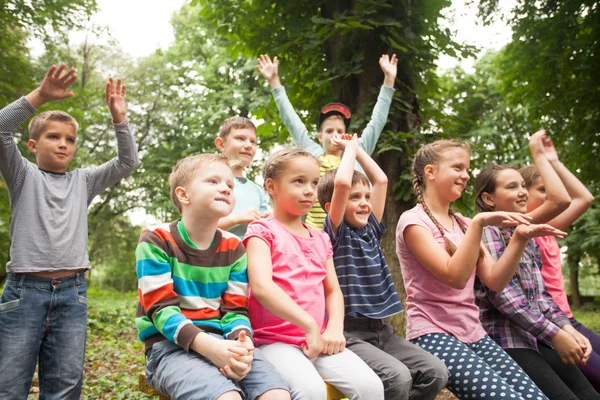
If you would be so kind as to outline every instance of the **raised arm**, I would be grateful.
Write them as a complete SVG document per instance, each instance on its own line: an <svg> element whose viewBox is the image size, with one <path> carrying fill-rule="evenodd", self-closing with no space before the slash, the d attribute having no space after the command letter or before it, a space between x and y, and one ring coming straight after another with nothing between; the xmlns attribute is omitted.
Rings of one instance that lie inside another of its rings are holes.
<svg viewBox="0 0 600 400"><path fill-rule="evenodd" d="M53 64L47 72L41 85L25 97L30 104L36 109L40 107L44 104L50 101L61 100L74 96L74 92L67 89L77 80L76 69L72 67L68 69L66 73L62 74L66 67L64 63L57 67Z"/></svg>
<svg viewBox="0 0 600 400"><path fill-rule="evenodd" d="M384 74L384 81L382 86L375 106L372 113L371 119L367 126L364 130L359 140L359 145L364 149L367 154L371 155L375 151L376 144L387 121L390 107L394 93L394 85L397 73L397 58L395 54L390 58L386 53L380 57L379 62L381 68Z"/></svg>
<svg viewBox="0 0 600 400"><path fill-rule="evenodd" d="M341 161L336 173L334 183L334 189L328 214L333 227L336 232L343 220L352 186L352 180L354 172L354 164L356 159L358 148L357 136L344 135L340 138L331 138L332 145L344 151Z"/></svg>
<svg viewBox="0 0 600 400"><path fill-rule="evenodd" d="M571 199L563 183L545 155L546 148L553 145L548 137L545 130L540 130L531 137L529 147L536 167L546 188L546 201L536 209L528 213L532 218L531 222L536 224L539 223L546 223L556 217L567 209L570 205Z"/></svg>
<svg viewBox="0 0 600 400"><path fill-rule="evenodd" d="M268 54L263 54L257 60L257 68L268 82L272 90L273 95L280 114L280 118L290 133L295 144L317 157L324 153L322 146L310 139L307 128L298 116L288 98L284 88L281 84L278 73L278 58L275 56L272 61Z"/></svg>
<svg viewBox="0 0 600 400"><path fill-rule="evenodd" d="M115 83L112 77L106 83L105 99L111 114L114 128L116 132L118 150L117 157L99 166L85 169L88 185L88 204L98 194L108 187L114 184L131 173L140 163L138 155L137 146L133 136L132 128L127 119L127 108L125 100L125 85L122 84L120 79Z"/></svg>
<svg viewBox="0 0 600 400"><path fill-rule="evenodd" d="M592 194L580 180L570 171L569 171L559 159L558 155L551 139L548 139L544 148L544 154L559 177L571 198L571 202L568 208L548 223L559 229L565 230L571 225L593 204L594 198ZM547 191L546 186L544 189Z"/></svg>
<svg viewBox="0 0 600 400"><path fill-rule="evenodd" d="M358 149L357 161L363 169L369 180L372 186L371 198L372 212L378 221L381 222L383 216L387 193L388 180L387 176L375 161L371 157L368 153L361 148Z"/></svg>
<svg viewBox="0 0 600 400"><path fill-rule="evenodd" d="M451 287L460 290L464 289L477 264L482 236L482 231L485 226L492 225L515 225L520 223L528 224L527 220L522 214L503 212L479 213L472 219L463 239L452 256L434 239L430 230L423 225L411 224L405 228L403 234L406 245L424 267L437 278Z"/></svg>

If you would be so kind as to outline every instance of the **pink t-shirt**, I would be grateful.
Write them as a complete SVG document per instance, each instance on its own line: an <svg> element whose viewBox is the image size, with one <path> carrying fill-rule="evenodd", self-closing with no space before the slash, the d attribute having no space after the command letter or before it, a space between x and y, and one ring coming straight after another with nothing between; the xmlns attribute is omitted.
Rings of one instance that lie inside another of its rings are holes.
<svg viewBox="0 0 600 400"><path fill-rule="evenodd" d="M479 320L479 310L475 302L474 288L475 270L469 279L465 288L461 290L452 288L438 279L425 268L411 252L406 245L404 239L404 230L411 225L419 225L430 231L437 242L445 249L446 245L440 232L425 212L420 204L403 213L399 220L396 233L397 243L397 254L400 260L402 273L407 295L406 303L407 321L407 327L406 338L413 339L429 333L448 333L465 343L473 343L484 337L486 333ZM446 237L455 244L459 245L464 235L458 223L454 223L452 231L445 230ZM468 226L470 219L460 216Z"/></svg>
<svg viewBox="0 0 600 400"><path fill-rule="evenodd" d="M554 236L544 236L542 237L536 237L535 240L539 246L542 262L542 274L544 282L548 291L558 306L569 318L573 317L565 290L565 285L562 270L562 262L560 254L560 248Z"/></svg>
<svg viewBox="0 0 600 400"><path fill-rule="evenodd" d="M326 261L333 256L332 246L328 235L321 231L307 227L312 237L308 238L296 236L286 228L272 215L249 224L244 241L245 245L250 237L256 237L261 239L270 247L273 272L273 281L285 291L293 300L316 320L317 324L321 326L321 333L326 329L324 282L326 275ZM250 287L249 298L249 317L254 333L254 342L259 345L282 342L299 346L305 343L305 334L303 329L274 315L259 303L253 295Z"/></svg>

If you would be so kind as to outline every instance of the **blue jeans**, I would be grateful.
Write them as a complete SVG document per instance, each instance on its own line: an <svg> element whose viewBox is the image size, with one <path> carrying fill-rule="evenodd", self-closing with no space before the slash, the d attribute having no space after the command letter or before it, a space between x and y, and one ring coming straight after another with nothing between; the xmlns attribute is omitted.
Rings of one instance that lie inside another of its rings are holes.
<svg viewBox="0 0 600 400"><path fill-rule="evenodd" d="M87 312L86 283L82 273L56 279L9 273L5 287L0 300L0 400L18 400L27 399L36 364L39 358L39 367L38 371L40 392L39 400L79 399L82 387L86 334Z"/></svg>

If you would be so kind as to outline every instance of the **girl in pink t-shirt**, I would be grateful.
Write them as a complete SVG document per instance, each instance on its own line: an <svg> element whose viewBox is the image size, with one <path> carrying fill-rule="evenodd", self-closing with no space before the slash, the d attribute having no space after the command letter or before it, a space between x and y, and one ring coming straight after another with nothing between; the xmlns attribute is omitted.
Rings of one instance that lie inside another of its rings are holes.
<svg viewBox="0 0 600 400"><path fill-rule="evenodd" d="M484 331L479 320L479 311L475 304L473 283L475 275L499 291L506 286L514 273L529 238L541 232L551 233L555 229L546 225L529 225L527 218L518 213L501 212L481 213L471 220L454 213L449 204L459 198L469 179L470 151L468 144L460 141L438 140L419 149L413 162L413 184L419 205L401 215L397 230L397 250L407 294L407 337L422 348L443 360L449 368L448 388L459 398L516 398L547 399L522 370ZM503 256L496 263L481 245L483 227L490 225L517 226L518 233Z"/></svg>
<svg viewBox="0 0 600 400"><path fill-rule="evenodd" d="M573 316L567 298L562 270L562 262L560 254L560 249L554 236L536 237L535 239L538 244L542 261L542 276L548 291L561 310L568 316L572 326L590 341L593 351L585 365L579 365L580 369L596 390L600 393L600 336L578 322ZM594 197L582 182L561 163L551 140L544 153L547 159L560 179L571 198L571 202L568 208L550 221L549 224L564 231L575 222L593 203ZM546 201L546 189L539 172L535 165L522 167L519 171L523 177L528 191L527 211L530 212L536 209Z"/></svg>
<svg viewBox="0 0 600 400"><path fill-rule="evenodd" d="M273 214L250 224L244 240L247 248L250 290L249 301L249 317L254 330L254 343L260 346L260 351L288 381L292 399L327 399L326 382L334 386L351 399L384 399L384 389L380 378L356 355L344 347L346 342L343 333L344 305L332 258L332 246L327 233L306 226L301 220L315 203L320 174L320 165L315 157L301 149L285 149L272 154L265 164L263 174L265 187L273 201Z"/></svg>

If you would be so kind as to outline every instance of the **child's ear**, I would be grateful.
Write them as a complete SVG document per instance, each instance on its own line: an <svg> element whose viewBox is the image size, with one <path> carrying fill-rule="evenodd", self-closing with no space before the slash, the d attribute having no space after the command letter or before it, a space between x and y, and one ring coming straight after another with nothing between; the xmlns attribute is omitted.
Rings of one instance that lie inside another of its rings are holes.
<svg viewBox="0 0 600 400"><path fill-rule="evenodd" d="M426 179L432 179L435 171L435 166L430 164L429 164L425 166L424 171L424 178Z"/></svg>
<svg viewBox="0 0 600 400"><path fill-rule="evenodd" d="M483 192L481 196L482 199L484 203L493 208L495 208L495 202L494 197L493 195L486 192Z"/></svg>
<svg viewBox="0 0 600 400"><path fill-rule="evenodd" d="M331 202L327 202L323 207L327 214L328 212L329 214L331 206Z"/></svg>
<svg viewBox="0 0 600 400"><path fill-rule="evenodd" d="M189 197L184 187L179 186L175 189L175 193L181 205L185 204L187 205L191 202L190 201Z"/></svg>
<svg viewBox="0 0 600 400"><path fill-rule="evenodd" d="M224 140L222 137L218 136L217 136L214 141L215 145L218 150L218 151L223 152L224 150Z"/></svg>
<svg viewBox="0 0 600 400"><path fill-rule="evenodd" d="M31 152L35 154L38 152L37 145L37 141L33 139L29 139L27 143L28 147Z"/></svg>
<svg viewBox="0 0 600 400"><path fill-rule="evenodd" d="M265 189L270 196L272 197L274 193L274 180L271 178L267 178L264 184Z"/></svg>
<svg viewBox="0 0 600 400"><path fill-rule="evenodd" d="M318 138L319 142L323 143L322 133L323 132L319 131L317 137L318 135Z"/></svg>

